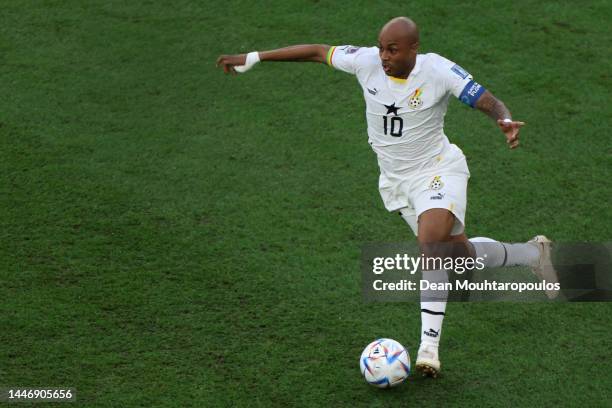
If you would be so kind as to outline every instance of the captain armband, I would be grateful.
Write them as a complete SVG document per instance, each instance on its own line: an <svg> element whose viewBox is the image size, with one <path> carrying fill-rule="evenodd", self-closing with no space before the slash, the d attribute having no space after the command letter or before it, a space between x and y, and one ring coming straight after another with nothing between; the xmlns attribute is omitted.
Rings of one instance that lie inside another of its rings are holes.
<svg viewBox="0 0 612 408"><path fill-rule="evenodd" d="M459 98L460 101L474 108L478 100L482 94L486 91L485 87L472 80L467 83L460 95Z"/></svg>

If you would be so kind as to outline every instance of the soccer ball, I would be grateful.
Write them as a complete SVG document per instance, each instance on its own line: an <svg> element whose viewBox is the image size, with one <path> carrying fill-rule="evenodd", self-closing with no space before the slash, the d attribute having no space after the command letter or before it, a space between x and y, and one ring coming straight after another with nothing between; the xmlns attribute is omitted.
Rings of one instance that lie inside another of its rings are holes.
<svg viewBox="0 0 612 408"><path fill-rule="evenodd" d="M383 338L374 341L366 346L361 355L360 362L360 369L366 380L369 384L381 388L386 388L396 386L405 380L410 375L410 358L407 350L397 341L390 339Z"/></svg>

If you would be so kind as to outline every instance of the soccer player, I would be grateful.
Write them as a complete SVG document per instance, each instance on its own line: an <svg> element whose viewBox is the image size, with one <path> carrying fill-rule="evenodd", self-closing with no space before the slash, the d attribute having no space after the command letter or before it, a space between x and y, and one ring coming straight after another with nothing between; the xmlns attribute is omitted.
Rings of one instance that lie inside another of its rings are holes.
<svg viewBox="0 0 612 408"><path fill-rule="evenodd" d="M466 190L470 174L462 151L448 140L443 127L450 95L490 116L505 136L508 146L513 149L519 146L519 130L525 123L514 120L505 105L460 66L435 53L418 54L419 32L415 22L405 17L397 17L385 24L379 34L377 47L300 45L269 51L220 56L216 62L227 73L245 72L261 61L318 62L356 76L362 88L366 104L367 128L369 143L377 156L380 171L379 190L386 209L391 212L398 212L414 232L425 257L440 257L464 255L483 258L487 267L519 265L531 266L538 279L557 284L556 272L550 265L550 242L545 236L538 236L526 243L508 244L485 238L467 238L465 234ZM421 291L421 344L417 356L416 369L424 375L436 377L441 367L438 353L443 318L445 314L447 293ZM448 272L444 270L423 270L423 279L432 282L448 282ZM549 297L556 297L556 291L546 291Z"/></svg>

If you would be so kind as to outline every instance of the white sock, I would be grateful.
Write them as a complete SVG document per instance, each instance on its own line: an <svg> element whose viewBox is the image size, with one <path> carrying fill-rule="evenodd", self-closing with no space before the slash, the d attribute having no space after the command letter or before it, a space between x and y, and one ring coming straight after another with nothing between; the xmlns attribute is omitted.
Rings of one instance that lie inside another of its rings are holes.
<svg viewBox="0 0 612 408"><path fill-rule="evenodd" d="M468 240L473 244L477 257L482 258L486 267L514 266L519 265L526 266L530 266L539 260L540 253L537 247L529 243L502 243L486 237L475 237Z"/></svg>
<svg viewBox="0 0 612 408"><path fill-rule="evenodd" d="M426 343L438 347L440 341L442 325L445 314L446 305L448 296L448 291L434 290L421 290L421 318L422 322L421 339L421 344ZM423 271L423 279L429 282L442 283L449 283L448 272L444 270L435 270L431 271Z"/></svg>

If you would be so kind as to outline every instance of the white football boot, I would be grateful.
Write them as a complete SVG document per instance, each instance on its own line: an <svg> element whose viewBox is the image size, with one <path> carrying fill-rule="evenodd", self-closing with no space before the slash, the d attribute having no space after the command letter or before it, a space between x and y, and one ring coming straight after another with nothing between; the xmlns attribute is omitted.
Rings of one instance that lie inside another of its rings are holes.
<svg viewBox="0 0 612 408"><path fill-rule="evenodd" d="M424 376L436 378L440 372L441 366L438 355L438 346L426 343L422 343L418 351L416 363L415 368L419 372Z"/></svg>
<svg viewBox="0 0 612 408"><path fill-rule="evenodd" d="M557 273L552 264L551 251L551 247L552 241L543 235L537 235L528 242L536 246L540 253L539 259L532 267L532 271L540 281L544 281L555 284L558 283L558 278ZM549 299L555 299L559 294L559 290L551 289L546 289L546 294Z"/></svg>

